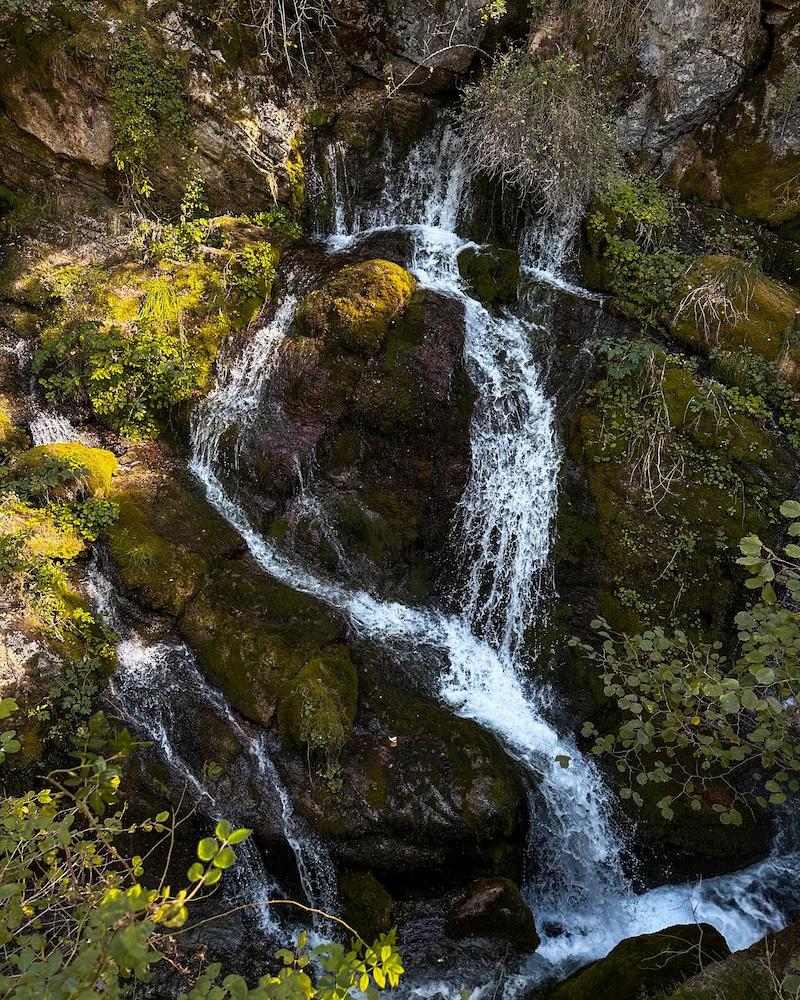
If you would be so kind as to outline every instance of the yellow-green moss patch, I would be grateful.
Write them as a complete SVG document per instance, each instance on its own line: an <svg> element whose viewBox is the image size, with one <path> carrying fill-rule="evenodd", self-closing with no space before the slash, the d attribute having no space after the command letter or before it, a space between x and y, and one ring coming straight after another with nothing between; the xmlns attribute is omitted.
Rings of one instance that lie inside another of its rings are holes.
<svg viewBox="0 0 800 1000"><path fill-rule="evenodd" d="M301 305L297 319L306 334L324 339L328 345L341 347L371 356L384 344L391 323L407 305L416 287L416 280L402 267L385 260L372 260L344 267L320 289L309 294Z"/></svg>
<svg viewBox="0 0 800 1000"><path fill-rule="evenodd" d="M70 495L88 495L105 498L111 490L112 478L118 470L118 462L113 453L104 449L88 447L76 442L38 445L19 455L13 463L11 475L14 479L28 481L32 483L41 482L43 490L47 490L55 499Z"/></svg>
<svg viewBox="0 0 800 1000"><path fill-rule="evenodd" d="M673 335L696 351L706 353L713 348L732 350L748 347L768 360L780 362L783 376L796 384L800 373L800 351L792 338L800 320L800 295L745 263L727 255L713 255L698 260L678 285L674 298L675 312L671 327Z"/></svg>

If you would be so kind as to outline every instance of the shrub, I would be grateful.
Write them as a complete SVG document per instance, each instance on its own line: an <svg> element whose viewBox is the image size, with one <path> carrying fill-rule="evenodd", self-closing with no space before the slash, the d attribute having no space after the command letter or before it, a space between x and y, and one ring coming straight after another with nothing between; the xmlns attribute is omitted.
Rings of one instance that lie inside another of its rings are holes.
<svg viewBox="0 0 800 1000"><path fill-rule="evenodd" d="M237 860L236 850L253 832L220 819L211 835L200 839L184 885L175 891L167 884L166 869L154 889L143 884L144 859L126 854L124 845L130 835L156 837L151 853L162 843L173 843L187 815L167 810L139 822L130 821L121 792L125 763L135 745L128 732L114 732L100 712L78 727L72 739L72 767L47 775L41 787L0 799L0 888L4 903L0 920L0 995L18 1000L103 996L113 1000L129 994L132 984L148 982L153 966L177 947L173 933L185 925L195 901L208 898ZM263 975L251 990L239 975L222 976L219 963L204 967L179 1000L202 1000L211 996L226 1000L246 996L256 1000L280 1000L289 996L343 1000L356 993L397 986L403 971L394 931L380 936L371 948L339 918L331 918L353 934L352 944L324 943L309 949L307 933L300 933L294 949L281 949L276 955L276 972ZM0 763L22 749L15 730L0 731ZM11 718L19 708L12 698L0 701L0 720ZM272 901L254 900L245 905L259 906Z"/></svg>
<svg viewBox="0 0 800 1000"><path fill-rule="evenodd" d="M686 797L694 810L703 808L702 791L710 785L726 785L730 802L711 806L724 824L741 825L741 795L734 781L745 765L757 766L762 789L756 800L762 806L784 804L788 794L800 791L800 747L797 736L800 713L800 619L792 609L800 595L800 546L791 540L780 552L773 550L752 534L741 539L739 564L748 570L747 588L760 591L759 599L736 616L739 642L738 658L731 664L723 654L721 642L698 641L682 631L655 626L635 635L614 632L602 618L591 623L603 643L598 647L574 639L570 642L601 667L605 693L628 719L614 732L601 736L591 722L584 725L583 734L595 738L595 753L612 755L620 772L630 780L622 795L642 805L642 798L637 789L653 784L677 783L678 793L664 796L658 804L664 818L672 819L676 799ZM794 500L783 503L781 513L792 520L787 530L791 539L800 538L800 503Z"/></svg>
<svg viewBox="0 0 800 1000"><path fill-rule="evenodd" d="M499 57L480 82L465 91L460 130L465 146L465 160L473 171L515 187L523 197L539 201L546 216L554 218L576 217L590 200L607 189L621 167L614 129L595 86L578 64L560 56L537 62L526 51L516 50Z"/></svg>
<svg viewBox="0 0 800 1000"><path fill-rule="evenodd" d="M88 321L78 323L44 340L35 357L34 365L47 400L57 404L90 404L94 412L124 434L138 439L158 434L158 415L191 396L195 389L197 378L197 362L188 345L177 330L142 324L133 337L116 325L104 330L99 322Z"/></svg>

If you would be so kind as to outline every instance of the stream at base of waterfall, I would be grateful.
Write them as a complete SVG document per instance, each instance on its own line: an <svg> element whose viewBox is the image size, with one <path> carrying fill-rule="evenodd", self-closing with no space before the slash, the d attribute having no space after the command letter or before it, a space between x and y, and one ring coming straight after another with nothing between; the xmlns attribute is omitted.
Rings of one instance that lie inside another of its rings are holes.
<svg viewBox="0 0 800 1000"><path fill-rule="evenodd" d="M353 631L391 648L435 650L444 666L430 692L458 714L473 719L496 736L536 786L527 854L538 862L523 888L543 938L539 951L503 982L508 996L558 969L567 970L603 955L625 937L697 920L715 924L735 950L782 926L781 895L800 872L797 854L778 854L744 872L710 879L699 885L664 886L636 896L623 873L624 846L611 816L611 801L596 765L582 754L569 734L559 733L547 717L554 693L528 680L525 671L523 640L546 612L552 527L557 507L560 454L552 403L544 391L542 363L550 331L522 308L495 316L469 295L459 274L456 257L469 243L456 232L468 208L468 179L452 136L445 129L416 147L400 168L387 169L387 184L378 207L359 208L341 157L333 150L328 172L335 186L333 233L325 236L328 252L334 255L379 230L402 229L412 243L407 265L422 286L461 301L466 316L465 361L478 395L471 427L472 468L452 529L460 555L460 584L450 603L459 613L407 606L317 575L263 538L252 526L240 499L220 481L221 439L234 425L241 435L255 416L302 292L288 275L287 290L266 326L219 362L215 387L193 412L191 468L212 504L239 533L264 572L347 613ZM222 696L203 681L190 650L180 644L151 643L124 626L113 696L133 722L161 747L168 762L205 802L204 811L215 816L215 804L175 747L169 727L173 712L183 711L180 692L189 674L200 697L237 730L275 796L304 890L313 905L336 909L335 872L323 844L297 819L262 738L241 726ZM275 888L260 856L246 856L238 892L267 898ZM415 981L412 957L403 992L429 995L483 984L462 982L457 970L447 970L441 983ZM526 239L527 279L576 290L553 272L555 259L530 260L535 240ZM94 573L95 601L109 615L115 614L104 576ZM264 907L259 912L259 929L269 937L281 933L275 920ZM549 250L560 241L559 258L569 240L544 239Z"/></svg>

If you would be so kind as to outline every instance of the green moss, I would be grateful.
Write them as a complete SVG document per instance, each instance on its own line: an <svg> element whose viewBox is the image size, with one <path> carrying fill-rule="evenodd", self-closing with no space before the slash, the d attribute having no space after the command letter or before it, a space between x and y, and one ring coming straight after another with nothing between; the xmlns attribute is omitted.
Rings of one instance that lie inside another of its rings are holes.
<svg viewBox="0 0 800 1000"><path fill-rule="evenodd" d="M798 213L798 200L789 196L800 170L800 155L792 153L782 157L776 156L769 142L757 137L740 127L734 129L730 139L723 144L718 157L715 172L721 183L721 193L724 200L738 216L775 226L796 218Z"/></svg>
<svg viewBox="0 0 800 1000"><path fill-rule="evenodd" d="M76 442L36 446L18 456L14 462L10 474L16 479L22 479L34 482L39 478L46 479L46 468L57 466L64 471L62 482L52 488L52 495L56 498L69 494L88 495L101 498L110 495L113 477L119 469L116 457L109 451L97 448L90 448Z"/></svg>
<svg viewBox="0 0 800 1000"><path fill-rule="evenodd" d="M494 246L485 248L467 247L458 255L458 267L461 275L473 293L486 305L509 304L515 302L520 276L520 267L519 256L515 251Z"/></svg>
<svg viewBox="0 0 800 1000"><path fill-rule="evenodd" d="M0 396L0 461L27 447L29 443L28 437L22 429L15 426L9 413L4 406Z"/></svg>
<svg viewBox="0 0 800 1000"><path fill-rule="evenodd" d="M165 537L154 528L151 499L147 491L124 486L113 495L119 506L119 519L109 532L108 541L111 553L126 586L148 607L175 615L180 614L187 602L199 589L206 575L207 565L205 559L167 532Z"/></svg>
<svg viewBox="0 0 800 1000"><path fill-rule="evenodd" d="M209 569L205 583L188 604L178 622L182 634L199 654L204 670L214 684L223 690L234 707L247 717L264 724L269 723L282 697L291 690L290 684L306 664L339 638L339 627L313 599L269 579L248 559L228 560Z"/></svg>
<svg viewBox="0 0 800 1000"><path fill-rule="evenodd" d="M60 562L68 562L85 550L84 541L73 526L59 521L45 511L34 507L24 502L7 499L0 506L0 532L3 536L24 539L25 558L52 560Z"/></svg>
<svg viewBox="0 0 800 1000"><path fill-rule="evenodd" d="M638 1000L643 991L652 991L669 987L697 972L707 963L724 958L730 953L722 935L714 928L706 924L669 927L661 932L626 939L614 948L607 957L574 974L546 995L548 1000L595 1000L600 997L613 997L617 1000Z"/></svg>
<svg viewBox="0 0 800 1000"><path fill-rule="evenodd" d="M339 882L339 888L343 911L343 919L361 935L363 939L369 942L376 940L378 936L389 931L393 924L393 900L386 888L369 872L350 872L342 876Z"/></svg>
<svg viewBox="0 0 800 1000"><path fill-rule="evenodd" d="M337 646L341 628L320 603L268 577L249 557L243 555L241 539L201 497L195 495L182 480L183 473L163 455L143 453L137 466L120 479L114 496L120 506L119 522L110 532L109 549L125 585L143 605L175 616L178 630L197 652L204 672L226 694L234 708L249 718L268 724L280 700L291 693L293 679L317 657L329 671L347 681L340 693L344 717L349 719L356 692L353 670L342 647Z"/></svg>
<svg viewBox="0 0 800 1000"><path fill-rule="evenodd" d="M402 268L385 260L372 260L363 263L344 267L320 289L309 294L303 302L298 312L298 322L303 332L310 336L323 338L329 348L342 348L369 355L376 353L386 340L390 324L407 305L416 286L414 278Z"/></svg>
<svg viewBox="0 0 800 1000"><path fill-rule="evenodd" d="M306 199L305 176L305 170L302 153L302 137L296 137L291 141L289 153L286 160L285 167L289 185L290 203L293 213L297 216L302 210Z"/></svg>
<svg viewBox="0 0 800 1000"><path fill-rule="evenodd" d="M345 646L333 646L325 649L308 661L291 681L288 691L281 700L278 715L279 729L284 740L325 756L328 760L335 760L349 737L356 715L358 689L358 677Z"/></svg>
<svg viewBox="0 0 800 1000"><path fill-rule="evenodd" d="M787 380L800 384L800 351L791 340L791 332L797 328L800 314L800 295L782 284L751 268L744 271L745 265L730 256L717 255L699 259L677 287L673 301L675 315L671 325L672 334L693 349L706 354L713 348L728 350L749 348L768 360L782 360ZM736 284L727 281L726 276L736 270Z"/></svg>

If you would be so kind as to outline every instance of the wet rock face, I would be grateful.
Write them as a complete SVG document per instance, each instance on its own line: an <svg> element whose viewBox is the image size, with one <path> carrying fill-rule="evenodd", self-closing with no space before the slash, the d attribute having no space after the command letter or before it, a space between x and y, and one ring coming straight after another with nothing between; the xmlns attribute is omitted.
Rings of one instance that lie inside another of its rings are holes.
<svg viewBox="0 0 800 1000"><path fill-rule="evenodd" d="M771 4L763 17L771 41L762 65L745 75L734 100L714 119L708 119L669 150L663 158L671 177L684 194L716 202L725 202L738 216L776 227L781 226L790 239L797 239L797 218L800 211L800 192L795 181L800 167L800 103L795 98L794 83L800 34L800 7L796 4Z"/></svg>
<svg viewBox="0 0 800 1000"><path fill-rule="evenodd" d="M320 566L348 574L355 582L377 584L383 593L421 598L433 590L455 505L463 490L469 470L469 429L473 392L462 363L464 327L462 304L430 291L419 289L403 269L385 261L371 261L343 268L301 304L296 327L285 347L258 419L242 445L240 468L245 487L272 536Z"/></svg>
<svg viewBox="0 0 800 1000"><path fill-rule="evenodd" d="M639 68L645 79L641 95L624 114L621 129L625 147L631 151L639 149L657 153L681 136L712 119L725 107L757 64L767 44L767 34L759 22L756 5L748 16L736 15L729 19L719 15L716 4L703 0L656 0L648 5L649 14L639 55Z"/></svg>
<svg viewBox="0 0 800 1000"><path fill-rule="evenodd" d="M447 933L452 937L459 938L480 937L505 941L522 951L529 952L535 951L540 942L532 912L525 902L517 885L509 879L496 878L484 880L473 885L454 908L447 925Z"/></svg>
<svg viewBox="0 0 800 1000"><path fill-rule="evenodd" d="M398 689L402 669L389 657L347 646L343 616L313 597L296 592L266 575L245 552L239 538L191 487L180 467L156 446L148 446L131 455L116 482L114 496L120 505L120 520L111 533L108 549L124 592L144 608L166 617L197 655L200 669L255 735L267 729L274 760L298 812L329 841L333 856L353 868L406 872L460 864L484 869L521 842L525 819L525 792L514 767L492 735L423 696ZM219 716L212 741L226 759L222 781L242 802L243 820L271 843L282 834L275 829L276 805L251 755L239 752L242 734ZM211 723L190 710L178 720L177 741L195 745L198 724L211 733ZM203 739L197 749L201 768L207 751Z"/></svg>

